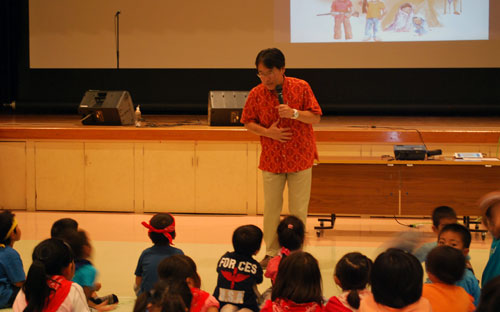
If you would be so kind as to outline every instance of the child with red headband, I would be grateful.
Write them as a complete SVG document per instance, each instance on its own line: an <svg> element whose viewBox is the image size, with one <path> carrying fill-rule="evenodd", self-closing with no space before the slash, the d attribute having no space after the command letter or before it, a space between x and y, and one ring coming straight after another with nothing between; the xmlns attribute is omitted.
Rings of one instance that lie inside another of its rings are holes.
<svg viewBox="0 0 500 312"><path fill-rule="evenodd" d="M173 255L180 254L184 254L182 250L171 246L176 235L175 230L175 219L171 214L165 213L160 213L153 216L149 223L142 222L142 225L148 229L148 235L155 246L148 248L143 251L139 259L135 272L136 280L134 288L139 295L152 289L154 285L158 280L158 264L164 259Z"/></svg>
<svg viewBox="0 0 500 312"><path fill-rule="evenodd" d="M0 309L11 306L20 288L23 284L25 280L25 275L22 262L18 252L12 248L16 241L20 240L21 232L14 215L9 211L7 210L0 213Z"/></svg>

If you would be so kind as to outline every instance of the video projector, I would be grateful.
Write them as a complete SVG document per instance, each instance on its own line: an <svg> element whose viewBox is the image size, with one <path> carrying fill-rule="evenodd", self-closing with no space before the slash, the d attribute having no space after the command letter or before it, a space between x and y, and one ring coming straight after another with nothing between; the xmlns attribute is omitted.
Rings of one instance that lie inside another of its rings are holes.
<svg viewBox="0 0 500 312"><path fill-rule="evenodd" d="M424 160L428 157L436 155L442 155L442 150L438 149L439 150L427 150L425 145L394 145L394 152L396 160Z"/></svg>

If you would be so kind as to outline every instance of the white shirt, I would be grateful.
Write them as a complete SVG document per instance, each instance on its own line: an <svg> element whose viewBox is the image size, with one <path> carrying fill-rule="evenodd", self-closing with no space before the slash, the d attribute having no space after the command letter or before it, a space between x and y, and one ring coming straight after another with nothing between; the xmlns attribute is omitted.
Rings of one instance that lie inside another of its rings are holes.
<svg viewBox="0 0 500 312"><path fill-rule="evenodd" d="M60 312L90 312L87 302L86 297L81 286L75 283L72 283L69 294L65 299L57 311ZM13 304L13 312L22 312L26 308L27 304L26 300L25 295L21 288Z"/></svg>

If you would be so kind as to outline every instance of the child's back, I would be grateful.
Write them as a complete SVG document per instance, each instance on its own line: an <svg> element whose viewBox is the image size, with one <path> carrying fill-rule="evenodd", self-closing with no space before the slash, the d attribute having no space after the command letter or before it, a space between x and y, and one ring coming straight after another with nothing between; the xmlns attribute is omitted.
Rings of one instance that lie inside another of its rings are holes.
<svg viewBox="0 0 500 312"><path fill-rule="evenodd" d="M323 308L323 301L321 283L321 275L317 261L313 256L306 252L297 251L282 260L275 283L273 286L271 300L267 300L261 312L285 311L304 312L321 312Z"/></svg>
<svg viewBox="0 0 500 312"><path fill-rule="evenodd" d="M25 279L25 275L21 258L18 252L12 248L15 241L20 240L21 233L14 216L10 211L3 211L0 215L0 308L8 307L11 306L20 287Z"/></svg>
<svg viewBox="0 0 500 312"><path fill-rule="evenodd" d="M454 285L462 276L465 269L465 256L458 250L449 246L438 246L429 253L426 260L426 267L429 278L432 282L423 286L422 296L428 299L434 312L447 311L454 311L458 312L463 311L474 311L475 307L473 303L473 299L462 287Z"/></svg>
<svg viewBox="0 0 500 312"><path fill-rule="evenodd" d="M281 247L280 254L272 258L269 262L266 269L265 276L271 279L273 284L274 283L278 270L279 265L282 259L290 254L291 252L296 251L301 249L304 241L305 229L304 223L298 218L294 216L287 216L282 220L278 226L277 230L278 240Z"/></svg>
<svg viewBox="0 0 500 312"><path fill-rule="evenodd" d="M175 219L169 214L165 214L157 214L151 218L150 223L142 222L145 227L149 229L148 234L154 244L155 245L144 250L139 258L135 272L136 280L136 286L138 289L138 294L151 290L156 282L159 280L157 271L159 263L165 258L177 254L183 254L182 250L171 246L172 242L175 237Z"/></svg>
<svg viewBox="0 0 500 312"><path fill-rule="evenodd" d="M368 258L360 253L356 252L352 252L345 255L340 259L336 266L334 276L335 283L342 288L343 292L341 295L331 297L325 307L325 311L329 312L340 311L354 311L358 309L363 298L370 294L370 291L366 289L370 279L372 265L372 261Z"/></svg>
<svg viewBox="0 0 500 312"><path fill-rule="evenodd" d="M257 227L253 225L247 225L237 228L233 234L233 242L234 252L228 252L223 255L218 262L217 269L218 276L216 288L213 295L220 303L221 311L228 309L234 310L249 309L253 311L258 312L259 310L257 299L257 295L254 290L255 286L263 281L263 271L260 265L252 256L259 251L263 235L261 230Z"/></svg>

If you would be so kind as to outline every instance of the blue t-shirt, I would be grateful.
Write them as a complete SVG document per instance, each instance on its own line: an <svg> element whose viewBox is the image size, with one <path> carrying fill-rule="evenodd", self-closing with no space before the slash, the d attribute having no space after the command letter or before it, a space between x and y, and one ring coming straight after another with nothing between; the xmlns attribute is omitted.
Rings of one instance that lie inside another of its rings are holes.
<svg viewBox="0 0 500 312"><path fill-rule="evenodd" d="M465 291L474 298L474 305L477 307L479 303L481 290L480 291L479 282L476 278L473 273L470 269L466 269L464 275L461 280L454 284L457 286L463 287Z"/></svg>
<svg viewBox="0 0 500 312"><path fill-rule="evenodd" d="M165 258L175 255L180 254L184 254L182 250L171 246L155 246L157 245L151 247L144 250L139 258L137 266L135 271L135 275L142 277L142 279L138 294L148 291L153 288L154 284L158 281L158 274L157 269L160 262Z"/></svg>
<svg viewBox="0 0 500 312"><path fill-rule="evenodd" d="M491 246L490 252L490 256L487 264L483 272L481 284L484 288L488 281L500 275L500 248L498 248L500 243L500 239L494 239Z"/></svg>
<svg viewBox="0 0 500 312"><path fill-rule="evenodd" d="M83 287L90 287L88 288L94 287L95 282L96 278L97 272L96 268L89 262L79 266L75 269L75 273L73 278L72 281L78 284Z"/></svg>
<svg viewBox="0 0 500 312"><path fill-rule="evenodd" d="M13 293L14 289L14 284L25 280L25 275L21 258L17 251L9 246L4 247L0 247L0 309L6 306Z"/></svg>

